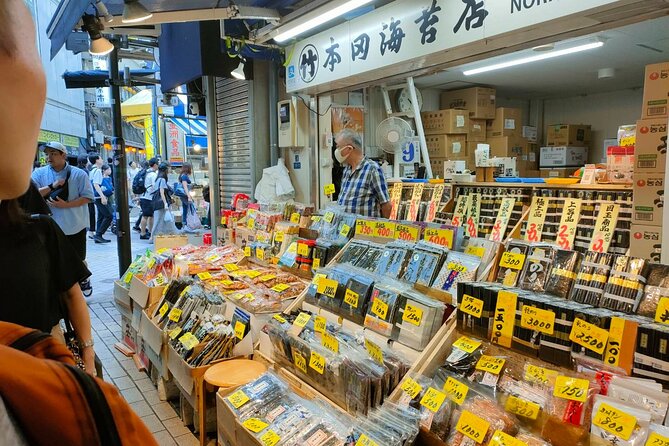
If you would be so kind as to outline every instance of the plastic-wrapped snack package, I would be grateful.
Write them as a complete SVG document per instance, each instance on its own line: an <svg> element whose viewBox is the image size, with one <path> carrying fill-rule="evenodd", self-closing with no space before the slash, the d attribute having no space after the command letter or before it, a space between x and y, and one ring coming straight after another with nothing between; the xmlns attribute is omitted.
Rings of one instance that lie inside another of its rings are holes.
<svg viewBox="0 0 669 446"><path fill-rule="evenodd" d="M541 432L546 417L545 408L551 392L548 387L533 380L538 375L542 380L546 372L539 367L526 364L520 368L520 373L517 372L515 367L509 367L505 370L498 383L499 397L498 399L506 411L516 416L522 426L531 431L537 433ZM527 367L532 367L533 375L523 371L523 367L527 371Z"/></svg>
<svg viewBox="0 0 669 446"><path fill-rule="evenodd" d="M239 390L225 398L225 401L233 412L237 414L239 418L245 418L247 413L252 412L255 408L263 406L266 402L272 400L278 395L282 395L286 393L288 387L272 372L270 371L265 373L255 380L239 388Z"/></svg>
<svg viewBox="0 0 669 446"><path fill-rule="evenodd" d="M364 253L369 248L372 243L366 241L352 240L343 250L339 259L338 263L343 264L349 264L353 265Z"/></svg>
<svg viewBox="0 0 669 446"><path fill-rule="evenodd" d="M669 439L669 427L658 424L651 423L649 427L649 431L648 440L647 444L651 445L655 445L666 444L667 439Z"/></svg>
<svg viewBox="0 0 669 446"><path fill-rule="evenodd" d="M547 244L539 243L541 244L533 244L530 248L529 254L527 258L519 281L518 286L523 289L536 292L544 292L545 286L555 255L557 251L557 247Z"/></svg>
<svg viewBox="0 0 669 446"><path fill-rule="evenodd" d="M475 369L476 365L483 354L482 342L473 338L462 337L453 343L451 351L445 361L444 369L459 376L465 377L472 373Z"/></svg>
<svg viewBox="0 0 669 446"><path fill-rule="evenodd" d="M314 405L316 409L312 411L317 414L312 421L308 428L294 437L292 441L280 443L286 446L308 446L312 445L335 446L343 445L346 440L348 433L348 427L340 421L329 415L332 408L319 401L314 401Z"/></svg>
<svg viewBox="0 0 669 446"><path fill-rule="evenodd" d="M494 267L496 266L494 262L497 257L497 254L502 244L484 238L476 237L469 237L464 240L463 245L464 252L467 254L473 255L480 258L481 263L478 269L476 279L480 281L486 281Z"/></svg>
<svg viewBox="0 0 669 446"><path fill-rule="evenodd" d="M288 441L295 436L299 435L310 426L314 414L306 401L302 401L296 404L277 417L271 425L271 429L284 441ZM263 433L257 433L257 437L261 437Z"/></svg>
<svg viewBox="0 0 669 446"><path fill-rule="evenodd" d="M369 272L374 272L379 262L383 255L384 249L383 245L374 244L370 244L368 249L355 261L354 266L361 268Z"/></svg>
<svg viewBox="0 0 669 446"><path fill-rule="evenodd" d="M498 269L496 281L506 286L513 287L517 285L520 275L526 261L530 246L528 243L518 240L510 240L507 244L504 253L500 262L500 268Z"/></svg>
<svg viewBox="0 0 669 446"><path fill-rule="evenodd" d="M418 350L422 350L427 345L434 335L439 329L443 320L446 307L443 303L430 298L422 294L412 290L402 293L400 308L397 314L396 323L399 327L399 332L398 341L403 344Z"/></svg>
<svg viewBox="0 0 669 446"><path fill-rule="evenodd" d="M546 293L563 298L567 298L576 279L579 268L582 255L578 252L563 250L557 250L553 264L545 287Z"/></svg>
<svg viewBox="0 0 669 446"><path fill-rule="evenodd" d="M513 437L518 431L518 423L514 416L506 413L495 401L482 395L476 395L466 400L456 411L451 418L450 433L446 444L454 446L462 446L471 445L472 442L487 445L495 433L495 432L500 431ZM470 423L470 419L483 422L483 427L487 427L487 429L478 430L466 429ZM471 437L484 437L477 439Z"/></svg>
<svg viewBox="0 0 669 446"><path fill-rule="evenodd" d="M447 248L425 241L421 241L417 243L412 256L409 261L402 277L403 280L409 283L417 283L426 286L430 286L435 278L445 259L445 255L448 251Z"/></svg>
<svg viewBox="0 0 669 446"><path fill-rule="evenodd" d="M663 392L661 384L649 379L630 378L613 375L607 389L607 395L628 405L647 411L651 414L651 422L660 424L663 423L667 415L667 410L669 406L669 395Z"/></svg>
<svg viewBox="0 0 669 446"><path fill-rule="evenodd" d="M359 324L363 324L374 283L378 279L363 271L359 271L359 273L349 279L346 285L344 298L341 302L339 314L348 319Z"/></svg>
<svg viewBox="0 0 669 446"><path fill-rule="evenodd" d="M590 446L644 446L647 437L650 421L650 413L644 410L624 404L618 400L602 395L595 396L591 423Z"/></svg>
<svg viewBox="0 0 669 446"><path fill-rule="evenodd" d="M390 403L381 408L375 409L367 415L367 419L371 422L375 423L391 433L393 437L398 438L403 445L415 439L418 433L418 426L417 422L420 418L419 414L415 413L413 417L405 410L401 410Z"/></svg>
<svg viewBox="0 0 669 446"><path fill-rule="evenodd" d="M628 313L632 313L636 312L643 295L643 290L647 279L644 277L646 261L645 259L623 256L616 256L602 298L600 302L600 306L616 311Z"/></svg>
<svg viewBox="0 0 669 446"><path fill-rule="evenodd" d="M409 285L395 281L388 280L388 283L383 283L376 282L373 289L364 322L365 326L382 335L396 339L399 332L399 328L395 326L396 317L401 301L400 295L409 289Z"/></svg>
<svg viewBox="0 0 669 446"><path fill-rule="evenodd" d="M576 281L573 286L570 295L570 299L577 302L594 306L598 306L604 291L614 259L614 255L605 253L599 253L588 251L585 255L581 263L577 276Z"/></svg>
<svg viewBox="0 0 669 446"><path fill-rule="evenodd" d="M521 431L517 434L515 438L521 441L528 446L552 446L546 441L538 436L528 432Z"/></svg>
<svg viewBox="0 0 669 446"><path fill-rule="evenodd" d="M454 251L450 251L447 256L444 266L437 275L432 287L446 291L455 296L457 287L458 282L466 282L475 281L477 276L477 272L481 262L479 257Z"/></svg>
<svg viewBox="0 0 669 446"><path fill-rule="evenodd" d="M637 312L641 315L654 319L656 314L660 299L669 295L669 265L655 264L647 264L645 274L647 277L647 281L641 301ZM669 313L665 316L669 319Z"/></svg>
<svg viewBox="0 0 669 446"><path fill-rule="evenodd" d="M555 446L586 446L588 442L589 432L594 396L598 394L601 388L597 381L561 376L557 376L554 392L547 402L546 409L547 418L541 433L542 437L550 442Z"/></svg>
<svg viewBox="0 0 669 446"><path fill-rule="evenodd" d="M335 265L327 275L327 279L338 283L333 296L327 291L319 295L318 306L335 313L339 312L346 293L346 285L350 279L356 275L356 270L346 265Z"/></svg>
<svg viewBox="0 0 669 446"><path fill-rule="evenodd" d="M390 277L394 279L398 279L404 271L406 264L411 257L415 244L409 243L402 241L394 241L387 244L381 257L376 267L375 272L380 275Z"/></svg>
<svg viewBox="0 0 669 446"><path fill-rule="evenodd" d="M443 386L443 380L439 380L435 379L428 383L419 401L419 405L421 416L420 426L439 438L440 440L445 441L449 432L449 424L453 413L455 409L455 404L451 399L447 397L439 404L440 397L444 395Z"/></svg>

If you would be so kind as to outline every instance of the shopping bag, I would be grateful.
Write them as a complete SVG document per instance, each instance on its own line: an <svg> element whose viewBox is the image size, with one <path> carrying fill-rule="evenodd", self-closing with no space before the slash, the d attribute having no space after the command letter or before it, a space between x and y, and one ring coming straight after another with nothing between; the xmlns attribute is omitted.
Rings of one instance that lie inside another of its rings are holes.
<svg viewBox="0 0 669 446"><path fill-rule="evenodd" d="M171 211L167 210L164 217L164 221L169 223L170 222L174 222L174 217Z"/></svg>

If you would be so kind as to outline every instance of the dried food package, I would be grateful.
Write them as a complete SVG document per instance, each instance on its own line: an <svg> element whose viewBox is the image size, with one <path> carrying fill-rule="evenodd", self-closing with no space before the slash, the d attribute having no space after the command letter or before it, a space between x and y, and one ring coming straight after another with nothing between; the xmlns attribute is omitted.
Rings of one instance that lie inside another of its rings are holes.
<svg viewBox="0 0 669 446"><path fill-rule="evenodd" d="M576 280L570 293L570 300L581 303L598 307L603 294L614 259L614 255L605 253L600 253L588 251L584 256L579 269Z"/></svg>
<svg viewBox="0 0 669 446"><path fill-rule="evenodd" d="M332 295L331 290L327 289L318 295L318 306L338 314L342 302L343 302L346 290L346 285L349 279L355 276L355 270L345 265L335 265L327 274L327 279L335 281L338 284L334 290L334 295Z"/></svg>
<svg viewBox="0 0 669 446"><path fill-rule="evenodd" d="M397 319L396 323L399 327L399 332L398 341L407 346L421 351L429 342L439 329L444 318L445 304L414 291L410 290L401 294L401 305L397 315Z"/></svg>
<svg viewBox="0 0 669 446"><path fill-rule="evenodd" d="M602 395L596 395L594 401L593 414L591 426L590 441L590 446L644 446L647 437L650 423L650 412L623 403L618 400ZM610 429L610 423L614 423L615 418L620 418L621 414L627 415L635 418L636 422L631 432L617 433L615 429ZM614 415L612 410L618 412ZM608 429L603 428L604 424Z"/></svg>
<svg viewBox="0 0 669 446"><path fill-rule="evenodd" d="M483 352L481 341L474 338L466 338L466 344L476 346L472 351L467 351L460 347L461 343L457 341L453 344L451 350L442 367L447 371L456 375L464 377L472 373Z"/></svg>
<svg viewBox="0 0 669 446"><path fill-rule="evenodd" d="M476 281L477 273L479 267L481 263L481 259L479 257L454 251L450 251L447 255L444 265L439 272L432 286L434 288L440 289L448 292L453 296L457 295L457 284L461 282L471 282Z"/></svg>
<svg viewBox="0 0 669 446"><path fill-rule="evenodd" d="M519 440L528 446L551 446L549 443L540 437L529 432L522 431L517 434L515 438Z"/></svg>
<svg viewBox="0 0 669 446"><path fill-rule="evenodd" d="M546 293L563 298L567 298L576 279L579 268L582 255L579 252L563 250L560 249L556 252L553 264L549 274L545 289Z"/></svg>
<svg viewBox="0 0 669 446"><path fill-rule="evenodd" d="M373 289L364 322L365 326L382 335L396 339L400 328L395 326L396 317L401 301L401 294L409 289L409 285L394 281L389 281L389 284L376 282Z"/></svg>
<svg viewBox="0 0 669 446"><path fill-rule="evenodd" d="M285 394L287 387L273 372L267 372L254 381L239 388L238 390L248 397L249 401L237 407L233 403L234 398L229 397L225 399L231 410L241 418L245 418L245 414L273 399L275 395Z"/></svg>
<svg viewBox="0 0 669 446"><path fill-rule="evenodd" d="M651 422L662 424L667 416L667 410L669 406L669 395L663 392L662 385L654 380L648 379L644 380L636 378L630 378L613 375L607 389L606 395L625 404L639 408L649 412L651 416Z"/></svg>
<svg viewBox="0 0 669 446"><path fill-rule="evenodd" d="M537 292L544 292L546 283L557 249L555 246L546 244L532 244L529 253L525 263L518 286L525 290Z"/></svg>
<svg viewBox="0 0 669 446"><path fill-rule="evenodd" d="M646 279L644 276L646 261L645 259L623 256L616 256L600 303L601 307L630 314L636 312L642 297Z"/></svg>
<svg viewBox="0 0 669 446"><path fill-rule="evenodd" d="M411 257L415 245L413 244L401 241L394 241L387 244L381 257L377 265L375 272L380 275L390 277L397 280L403 272L406 264Z"/></svg>
<svg viewBox="0 0 669 446"><path fill-rule="evenodd" d="M477 237L465 238L463 245L464 253L474 255L480 258L481 263L478 269L476 280L483 281L487 280L491 272L495 267L495 261L499 250L502 245L498 242L483 238Z"/></svg>
<svg viewBox="0 0 669 446"><path fill-rule="evenodd" d="M654 319L656 315L661 297L669 297L669 265L655 264L648 264L646 273L647 281L644 291L637 313L644 316ZM660 316L669 321L669 313Z"/></svg>
<svg viewBox="0 0 669 446"><path fill-rule="evenodd" d="M353 265L369 248L373 243L369 242L356 240L352 240L351 242L344 247L339 258L338 263L343 264L349 264Z"/></svg>
<svg viewBox="0 0 669 446"><path fill-rule="evenodd" d="M520 274L524 266L529 251L530 245L526 242L518 240L510 240L507 244L505 251L500 262L500 266L497 273L497 282L506 286L515 287L519 280Z"/></svg>
<svg viewBox="0 0 669 446"><path fill-rule="evenodd" d="M446 442L449 446L466 446L478 443L484 445L488 444L496 431L501 431L511 436L515 436L519 429L517 419L512 415L508 414L493 400L481 395L476 395L466 400L454 413L450 422L451 427L449 436ZM462 433L457 427L460 422L460 418L463 416L481 420L488 423L488 428L482 439L476 441Z"/></svg>
<svg viewBox="0 0 669 446"><path fill-rule="evenodd" d="M511 367L507 367L498 382L499 398L500 403L507 412L515 415L523 427L533 432L540 432L544 422L545 414L544 410L551 391L548 386L538 385L528 380L521 368L519 373L512 372Z"/></svg>
<svg viewBox="0 0 669 446"><path fill-rule="evenodd" d="M361 268L369 272L374 272L379 262L383 255L384 249L383 245L375 244L370 243L369 246L354 263L354 266Z"/></svg>
<svg viewBox="0 0 669 446"><path fill-rule="evenodd" d="M429 287L432 283L443 263L447 249L438 245L429 242L421 241L416 245L413 255L408 263L402 278L405 281L412 284L417 283L421 285Z"/></svg>
<svg viewBox="0 0 669 446"><path fill-rule="evenodd" d="M363 324L372 291L375 281L374 277L363 271L359 271L357 274L350 278L346 284L346 288L344 298L341 302L339 314L352 321L359 324Z"/></svg>

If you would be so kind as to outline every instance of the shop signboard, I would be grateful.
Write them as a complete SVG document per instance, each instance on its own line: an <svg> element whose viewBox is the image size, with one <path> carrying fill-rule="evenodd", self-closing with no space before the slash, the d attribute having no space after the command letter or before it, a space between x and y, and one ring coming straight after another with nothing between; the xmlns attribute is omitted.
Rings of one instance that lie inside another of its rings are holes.
<svg viewBox="0 0 669 446"><path fill-rule="evenodd" d="M166 140L169 157L169 162L172 164L179 164L184 162L184 138L182 133L178 126L171 121L166 121L165 125L166 131Z"/></svg>
<svg viewBox="0 0 669 446"><path fill-rule="evenodd" d="M46 130L40 130L38 137L38 142L43 143L55 141L73 149L78 149L80 146L80 141L79 137Z"/></svg>
<svg viewBox="0 0 669 446"><path fill-rule="evenodd" d="M416 61L407 70L422 68L426 57L438 53L443 57L449 57L448 50L528 28L534 28L551 21L573 15L583 16L585 12L604 6L626 3L619 0L568 0L552 1L530 0L425 0L410 2L397 0L383 7L296 43L288 52L291 56L286 68L287 89L288 93L311 89L317 86L324 86L319 90L331 90L381 78L378 72L373 76L371 72L402 63Z"/></svg>

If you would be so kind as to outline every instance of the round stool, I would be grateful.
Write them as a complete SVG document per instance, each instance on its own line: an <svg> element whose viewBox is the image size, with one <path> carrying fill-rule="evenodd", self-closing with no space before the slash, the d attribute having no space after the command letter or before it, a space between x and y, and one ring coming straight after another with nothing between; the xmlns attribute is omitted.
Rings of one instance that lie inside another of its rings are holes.
<svg viewBox="0 0 669 446"><path fill-rule="evenodd" d="M210 367L205 373L201 380L199 418L200 444L204 446L206 442L206 403L207 385L217 388L230 388L244 385L254 380L267 371L267 366L260 362L247 359L234 359L221 362Z"/></svg>

